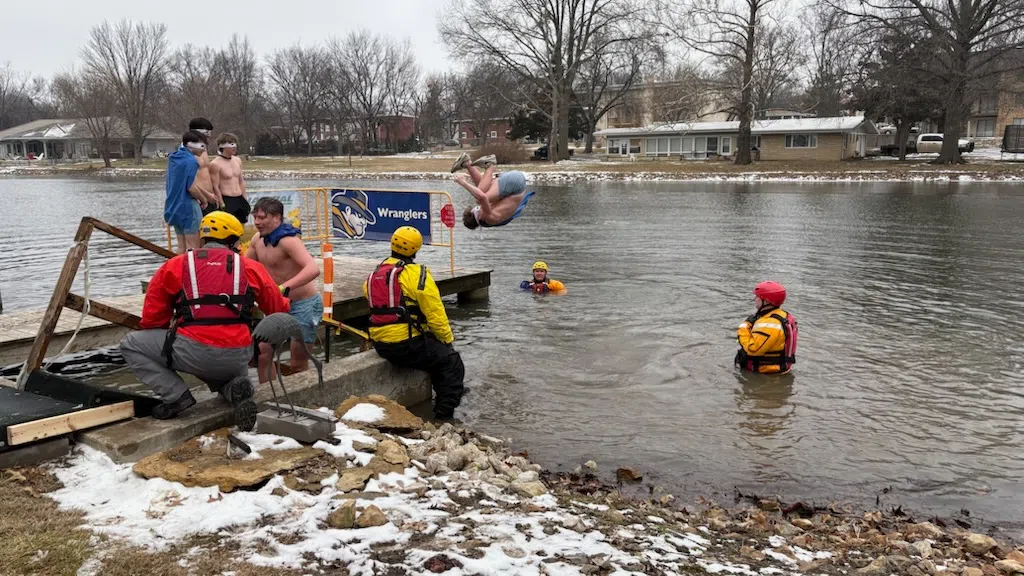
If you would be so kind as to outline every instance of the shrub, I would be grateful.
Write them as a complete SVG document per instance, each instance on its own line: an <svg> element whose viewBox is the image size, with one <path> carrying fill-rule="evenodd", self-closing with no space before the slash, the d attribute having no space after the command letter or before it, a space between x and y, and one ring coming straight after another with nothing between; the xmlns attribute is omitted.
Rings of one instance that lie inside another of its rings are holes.
<svg viewBox="0 0 1024 576"><path fill-rule="evenodd" d="M490 140L475 151L474 158L494 154L499 165L517 164L528 161L530 156L528 151L519 143L503 139L498 139L494 140Z"/></svg>

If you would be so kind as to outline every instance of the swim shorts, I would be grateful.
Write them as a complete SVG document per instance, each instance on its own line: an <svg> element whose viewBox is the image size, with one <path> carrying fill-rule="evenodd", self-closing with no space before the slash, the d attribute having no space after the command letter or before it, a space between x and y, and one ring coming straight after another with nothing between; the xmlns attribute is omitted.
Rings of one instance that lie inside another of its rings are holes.
<svg viewBox="0 0 1024 576"><path fill-rule="evenodd" d="M525 174L520 171L512 171L502 173L497 177L498 185L498 197L501 199L523 193L526 186L526 179Z"/></svg>
<svg viewBox="0 0 1024 576"><path fill-rule="evenodd" d="M190 200L191 206L191 221L187 224L181 226L177 225L173 226L176 234L181 235L191 235L198 234L203 216L203 212L197 200Z"/></svg>
<svg viewBox="0 0 1024 576"><path fill-rule="evenodd" d="M323 316L323 301L319 294L306 299L291 302L289 314L293 316L298 322L302 330L303 338L306 343L315 343L317 339L317 330Z"/></svg>
<svg viewBox="0 0 1024 576"><path fill-rule="evenodd" d="M221 209L235 216L241 224L245 225L248 220L250 213L250 203L241 196L224 196L224 205Z"/></svg>

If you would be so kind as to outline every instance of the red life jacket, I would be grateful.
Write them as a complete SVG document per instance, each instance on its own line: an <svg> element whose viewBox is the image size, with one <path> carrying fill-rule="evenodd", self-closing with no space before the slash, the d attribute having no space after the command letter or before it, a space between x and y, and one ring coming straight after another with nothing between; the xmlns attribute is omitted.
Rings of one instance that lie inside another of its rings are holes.
<svg viewBox="0 0 1024 576"><path fill-rule="evenodd" d="M189 250L183 260L182 283L175 310L176 326L246 324L251 322L251 311L255 303L247 282L244 259L230 249L209 249Z"/></svg>
<svg viewBox="0 0 1024 576"><path fill-rule="evenodd" d="M785 342L782 352L776 353L771 353L760 356L750 356L742 349L737 353L736 362L748 371L759 372L759 367L776 365L780 368L779 372L788 372L796 362L796 351L798 339L798 331L797 322L793 313L788 313L785 317L773 312L766 315L780 322L784 334Z"/></svg>
<svg viewBox="0 0 1024 576"><path fill-rule="evenodd" d="M370 314L369 320L371 328L403 323L408 324L411 338L413 326L422 324L422 314L416 302L405 296L400 283L400 277L409 262L399 260L394 263L383 262L367 277L367 297ZM422 265L418 286L421 291L425 286L427 268Z"/></svg>

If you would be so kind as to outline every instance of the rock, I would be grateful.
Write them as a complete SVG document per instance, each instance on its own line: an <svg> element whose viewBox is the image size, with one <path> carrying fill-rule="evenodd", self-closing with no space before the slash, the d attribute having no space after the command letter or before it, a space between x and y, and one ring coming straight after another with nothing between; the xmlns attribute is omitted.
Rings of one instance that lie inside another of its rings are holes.
<svg viewBox="0 0 1024 576"><path fill-rule="evenodd" d="M447 464L447 456L443 454L431 454L424 463L427 473L433 475L439 475L449 473L450 469Z"/></svg>
<svg viewBox="0 0 1024 576"><path fill-rule="evenodd" d="M585 462L583 466L587 469L591 471L596 471L598 467L597 463L593 460L587 460L589 461Z"/></svg>
<svg viewBox="0 0 1024 576"><path fill-rule="evenodd" d="M355 492L351 492L335 495L333 499L354 500L373 500L379 498L388 496L388 494L383 492L371 492L357 491Z"/></svg>
<svg viewBox="0 0 1024 576"><path fill-rule="evenodd" d="M923 560L917 563L917 568L929 575L935 576L939 571L934 563L930 560ZM953 572L948 568L945 572L946 576Z"/></svg>
<svg viewBox="0 0 1024 576"><path fill-rule="evenodd" d="M858 576L887 576L891 570L889 563L885 556L879 556L867 565L854 571Z"/></svg>
<svg viewBox="0 0 1024 576"><path fill-rule="evenodd" d="M393 465L401 465L403 470L410 465L410 458L404 447L397 442L389 439L381 442L377 444L376 451L377 456L381 458L386 462Z"/></svg>
<svg viewBox="0 0 1024 576"><path fill-rule="evenodd" d="M759 509L766 511L780 511L780 505L777 500L763 499L758 502Z"/></svg>
<svg viewBox="0 0 1024 576"><path fill-rule="evenodd" d="M578 517L573 515L567 515L562 521L562 526L569 530L573 530L578 532L586 529L586 527L582 520Z"/></svg>
<svg viewBox="0 0 1024 576"><path fill-rule="evenodd" d="M377 405L384 410L385 414L382 420L372 423L358 423L358 424L386 431L405 432L422 430L424 426L423 420L414 415L401 405L381 395L370 395L362 397L351 396L343 402L335 411L335 415L340 418L354 406L365 403Z"/></svg>
<svg viewBox="0 0 1024 576"><path fill-rule="evenodd" d="M717 517L713 517L708 519L707 523L709 528L715 531L720 533L725 532L728 528L728 524L724 521Z"/></svg>
<svg viewBox="0 0 1024 576"><path fill-rule="evenodd" d="M353 441L352 445L354 450L362 452L372 453L377 450L377 444L366 443L358 441Z"/></svg>
<svg viewBox="0 0 1024 576"><path fill-rule="evenodd" d="M629 483L642 481L643 474L634 468L622 467L616 470L616 477L619 482Z"/></svg>
<svg viewBox="0 0 1024 576"><path fill-rule="evenodd" d="M1024 564L1024 551L1018 550L1012 550L1008 552L1005 559L1017 561L1019 563Z"/></svg>
<svg viewBox="0 0 1024 576"><path fill-rule="evenodd" d="M360 513L356 521L356 525L360 528L366 528L385 525L388 522L386 517L380 509L374 505L370 505Z"/></svg>
<svg viewBox="0 0 1024 576"><path fill-rule="evenodd" d="M890 555L886 557L886 560L891 567L894 567L899 570L903 570L909 566L913 565L914 561L908 557L900 555Z"/></svg>
<svg viewBox="0 0 1024 576"><path fill-rule="evenodd" d="M438 554L424 561L424 568L433 573L442 573L455 568L460 568L464 565L458 560L442 554Z"/></svg>
<svg viewBox="0 0 1024 576"><path fill-rule="evenodd" d="M262 483L274 475L294 469L309 460L324 453L322 450L307 447L283 450L267 449L261 450L259 459L226 459L227 428L211 433L215 441L201 444L199 438L194 438L175 448L146 457L135 464L132 469L137 474L145 478L163 478L172 482L179 482L188 487L203 487L218 486L222 492L230 492L239 487L247 487Z"/></svg>
<svg viewBox="0 0 1024 576"><path fill-rule="evenodd" d="M539 476L537 472L531 471L524 471L517 476L516 479L517 482L535 482L539 480Z"/></svg>
<svg viewBox="0 0 1024 576"><path fill-rule="evenodd" d="M998 543L991 537L984 535L975 533L971 533L966 537L963 547L966 551L974 555L979 556L984 555L992 549L997 547Z"/></svg>
<svg viewBox="0 0 1024 576"><path fill-rule="evenodd" d="M501 548L505 555L509 556L510 558L519 559L526 557L526 552L520 548L513 546L506 546Z"/></svg>
<svg viewBox="0 0 1024 576"><path fill-rule="evenodd" d="M905 528L905 532L909 538L914 539L914 537L921 538L927 538L935 540L943 540L946 536L945 532L937 526L929 522L921 522L923 523L910 524Z"/></svg>
<svg viewBox="0 0 1024 576"><path fill-rule="evenodd" d="M1012 575L1019 574L1024 574L1024 564L1012 559L1006 559L995 562L995 567L1004 574Z"/></svg>
<svg viewBox="0 0 1024 576"><path fill-rule="evenodd" d="M351 529L355 525L356 519L356 515L355 500L348 500L342 504L339 508L330 513L327 518L327 523L331 528L340 529Z"/></svg>
<svg viewBox="0 0 1024 576"><path fill-rule="evenodd" d="M960 576L984 576L984 572L980 569L975 567L965 567L962 572Z"/></svg>
<svg viewBox="0 0 1024 576"><path fill-rule="evenodd" d="M796 518L791 521L792 524L797 527L804 530L809 530L814 528L814 524L811 520L802 518Z"/></svg>
<svg viewBox="0 0 1024 576"><path fill-rule="evenodd" d="M524 482L515 481L511 483L512 490L525 497L535 497L547 494L548 490L544 484L538 481Z"/></svg>
<svg viewBox="0 0 1024 576"><path fill-rule="evenodd" d="M921 557L926 559L932 557L933 551L931 545L928 541L922 540L911 545L912 551Z"/></svg>
<svg viewBox="0 0 1024 576"><path fill-rule="evenodd" d="M789 537L801 534L804 531L789 522L781 521L775 525L775 532L782 536Z"/></svg>
<svg viewBox="0 0 1024 576"><path fill-rule="evenodd" d="M478 434L477 439L482 447L495 451L503 449L504 443L501 439L483 434Z"/></svg>
<svg viewBox="0 0 1024 576"><path fill-rule="evenodd" d="M374 475L373 471L365 467L357 467L343 470L335 488L342 492L346 492L363 489L370 478Z"/></svg>
<svg viewBox="0 0 1024 576"><path fill-rule="evenodd" d="M749 546L741 546L740 551L739 549L740 554L757 562L761 562L765 560L767 556L763 553Z"/></svg>
<svg viewBox="0 0 1024 576"><path fill-rule="evenodd" d="M929 576L917 566L911 566L905 571L908 576Z"/></svg>

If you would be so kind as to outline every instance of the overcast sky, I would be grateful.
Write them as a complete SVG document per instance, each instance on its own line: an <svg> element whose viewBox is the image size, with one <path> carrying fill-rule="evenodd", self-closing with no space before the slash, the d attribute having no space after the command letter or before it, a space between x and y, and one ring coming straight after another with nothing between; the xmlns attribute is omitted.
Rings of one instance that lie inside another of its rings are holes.
<svg viewBox="0 0 1024 576"><path fill-rule="evenodd" d="M399 38L410 37L423 72L447 70L450 66L445 50L439 39L436 23L445 0L236 0L232 1L94 0L89 1L49 0L38 2L3 0L0 9L0 38L4 47L0 62L9 60L15 69L48 77L75 64L91 28L107 19L114 21L125 18L166 24L172 47L190 43L215 47L226 45L234 32L246 37L261 57L277 49L300 42L307 46L334 35L341 36L352 30L367 28L376 33L385 32Z"/></svg>

